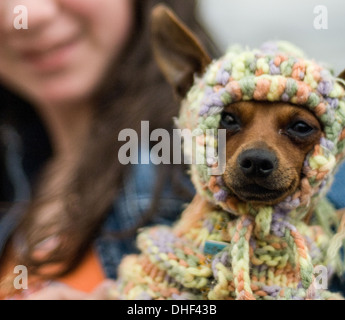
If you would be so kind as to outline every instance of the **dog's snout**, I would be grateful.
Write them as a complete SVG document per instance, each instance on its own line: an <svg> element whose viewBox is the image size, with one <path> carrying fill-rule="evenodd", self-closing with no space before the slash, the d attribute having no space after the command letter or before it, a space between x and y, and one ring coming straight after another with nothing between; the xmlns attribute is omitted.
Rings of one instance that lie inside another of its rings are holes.
<svg viewBox="0 0 345 320"><path fill-rule="evenodd" d="M250 149L242 152L238 158L238 164L242 172L249 178L263 178L267 177L275 170L277 166L278 160L276 156L273 152L267 150L261 149Z"/></svg>

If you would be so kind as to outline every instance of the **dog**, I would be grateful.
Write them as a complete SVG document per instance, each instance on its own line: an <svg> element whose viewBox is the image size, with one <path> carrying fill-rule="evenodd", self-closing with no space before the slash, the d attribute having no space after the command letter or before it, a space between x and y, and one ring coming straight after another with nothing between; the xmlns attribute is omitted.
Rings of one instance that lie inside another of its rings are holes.
<svg viewBox="0 0 345 320"><path fill-rule="evenodd" d="M112 294L115 299L145 300L150 299L232 300L289 299L343 299L340 295L326 290L317 272L327 280L339 265L339 248L344 235L345 219L341 212L337 213L327 201L325 195L337 166L345 155L345 106L344 73L337 78L316 63L301 56L299 49L285 42L266 44L262 50L247 50L231 49L220 59L212 61L200 42L169 8L159 4L154 10L152 20L153 48L157 62L181 103L181 110L177 123L180 128L203 131L207 129L226 130L226 163L223 175L213 175L208 173L217 163L208 159L203 165L192 164L190 174L198 193L173 227L157 226L140 231L137 241L141 254L126 256L120 266L116 289ZM215 148L216 142L200 133L196 140L201 149Z"/></svg>

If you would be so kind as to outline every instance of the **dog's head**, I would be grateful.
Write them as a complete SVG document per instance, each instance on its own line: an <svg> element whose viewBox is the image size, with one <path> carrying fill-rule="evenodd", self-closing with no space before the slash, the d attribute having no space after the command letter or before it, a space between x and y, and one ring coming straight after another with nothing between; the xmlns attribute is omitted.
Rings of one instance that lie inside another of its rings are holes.
<svg viewBox="0 0 345 320"><path fill-rule="evenodd" d="M295 192L300 183L302 169L306 156L321 139L321 126L317 118L310 112L303 108L286 103L276 103L243 101L228 105L222 114L221 127L227 130L227 151L226 155L227 163L224 179L226 186L240 199L246 202L270 204L277 204Z"/></svg>
<svg viewBox="0 0 345 320"><path fill-rule="evenodd" d="M154 53L160 68L182 103L179 126L193 130L218 129L226 129L226 167L222 176L208 176L204 173L208 165L192 165L192 177L198 192L225 209L237 213L249 204L251 210L265 206L277 205L285 201L285 208L294 209L300 206L307 207L318 192L326 186L337 163L343 158L345 145L345 92L339 78L345 78L345 73L336 78L331 73L314 62L304 58L299 49L284 42L267 45L264 51L231 49L220 60L212 61L201 44L187 27L166 7L160 5L154 10L152 28ZM213 143L203 139L198 139L207 150Z"/></svg>

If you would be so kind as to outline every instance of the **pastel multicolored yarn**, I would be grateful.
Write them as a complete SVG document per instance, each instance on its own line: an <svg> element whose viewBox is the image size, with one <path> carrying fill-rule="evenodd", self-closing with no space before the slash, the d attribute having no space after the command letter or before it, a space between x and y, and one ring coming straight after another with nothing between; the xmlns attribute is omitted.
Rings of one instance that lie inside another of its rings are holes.
<svg viewBox="0 0 345 320"><path fill-rule="evenodd" d="M113 292L115 299L149 299L274 300L304 299L309 300L343 299L340 295L319 288L314 268L319 265L326 267L328 279L336 272L342 272L345 264L339 252L345 237L345 217L339 216L331 205L323 198L331 182L334 171L345 155L345 91L341 84L341 80L334 77L331 72L312 61L305 58L300 50L286 42L264 44L262 50L243 50L236 48L229 50L224 57L212 63L203 77L195 79L195 84L184 101L178 121L180 128L188 128L197 132L200 152L205 158L205 165L191 165L192 179L199 193L210 202L219 206L219 210L205 213L196 220L188 209L173 228L159 226L144 230L139 236L137 241L141 254L127 257L120 266L118 288ZM205 129L218 129L222 111L229 104L240 100L283 101L306 106L319 118L324 128L324 136L305 161L304 170L305 177L296 193L275 207L255 207L240 201L225 187L221 176L209 176L208 169L216 165L217 159L207 159L209 153L203 150L217 147L215 141L206 137ZM205 245L214 241L222 246L213 256L205 251ZM306 222L305 215L310 208L315 208L311 221ZM181 233L186 225L191 227Z"/></svg>
<svg viewBox="0 0 345 320"><path fill-rule="evenodd" d="M141 233L138 238L138 244L141 254L126 257L119 269L118 289L112 292L115 299L136 300L277 300L316 300L343 299L340 295L317 288L317 281L313 274L313 266L320 265L327 266L326 255L330 237L321 225L308 226L300 220L295 226L280 215L275 215L270 225L270 235L262 234L255 218L248 215L237 218L231 217L226 211L214 211L207 214L200 220L182 237L174 229L160 226L148 229ZM211 240L229 244L215 256L206 255L203 250L204 243ZM329 226L338 225L334 211L330 210L326 216ZM188 216L181 219L180 224L188 223ZM328 270L330 276L334 266L330 263Z"/></svg>

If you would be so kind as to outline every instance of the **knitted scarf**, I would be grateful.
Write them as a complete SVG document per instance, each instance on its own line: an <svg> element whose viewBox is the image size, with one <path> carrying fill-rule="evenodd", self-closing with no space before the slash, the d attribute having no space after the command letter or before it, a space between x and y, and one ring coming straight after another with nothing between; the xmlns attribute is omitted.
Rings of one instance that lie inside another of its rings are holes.
<svg viewBox="0 0 345 320"><path fill-rule="evenodd" d="M300 49L287 42L265 43L261 49L249 50L234 46L221 58L213 62L202 77L196 78L193 86L182 104L178 124L181 129L189 128L197 137L197 151L205 157L205 164L192 164L191 176L198 193L219 209L207 213L200 219L183 235L177 234L176 229L180 224L188 223L189 215L183 215L175 228L159 226L145 230L139 234L137 242L142 254L125 258L119 269L118 289L113 293L117 299L318 299L336 299L341 297L320 287L315 267L323 266L328 279L336 272L342 272L343 263L339 253L345 235L345 222L325 199L336 169L345 155L345 97L344 82L336 78L330 70L312 60L308 60ZM206 135L207 129L217 132L224 108L235 101L281 101L303 106L313 112L323 126L323 134L320 141L305 159L302 182L294 194L275 206L256 206L240 201L225 185L221 176L209 175L209 169L218 165L216 156L209 160L208 154L217 155L217 139L209 139ZM305 223L305 217L311 208L316 208L311 221ZM206 151L212 149L213 153Z"/></svg>

